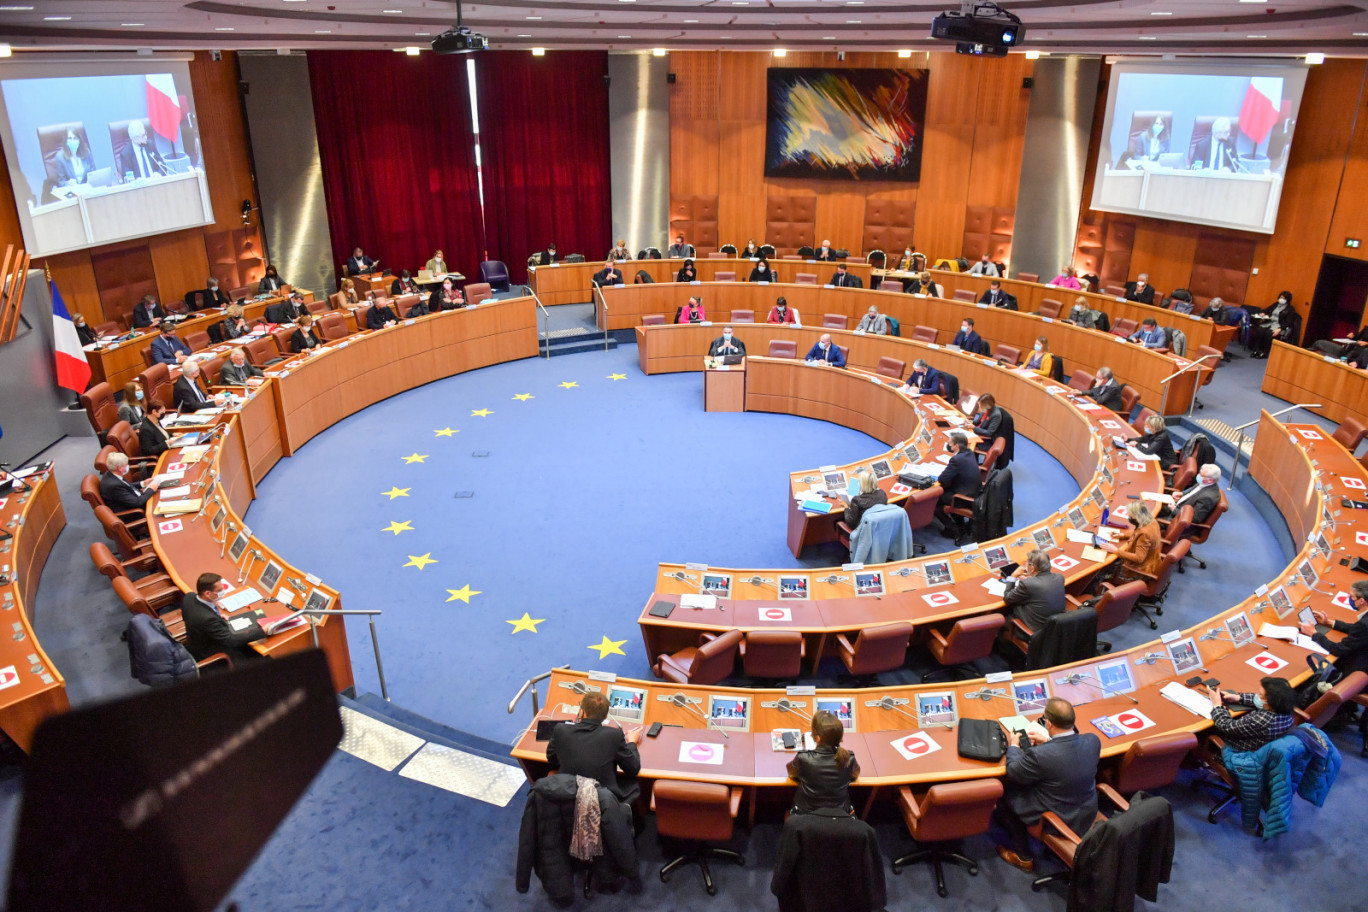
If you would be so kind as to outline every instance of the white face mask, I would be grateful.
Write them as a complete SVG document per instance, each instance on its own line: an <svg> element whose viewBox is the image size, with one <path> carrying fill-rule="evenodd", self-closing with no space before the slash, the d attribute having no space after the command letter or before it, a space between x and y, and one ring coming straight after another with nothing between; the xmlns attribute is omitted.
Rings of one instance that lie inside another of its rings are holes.
<svg viewBox="0 0 1368 912"><path fill-rule="evenodd" d="M1038 343L1034 345L1034 351L1039 352L1043 351L1043 346Z"/></svg>
<svg viewBox="0 0 1368 912"><path fill-rule="evenodd" d="M728 332L723 334L723 338L727 341L731 341L732 337L732 333Z"/></svg>
<svg viewBox="0 0 1368 912"><path fill-rule="evenodd" d="M144 397L144 393L142 390L138 390L135 394L137 400L141 401Z"/></svg>
<svg viewBox="0 0 1368 912"><path fill-rule="evenodd" d="M970 327L966 325L961 325L961 332L967 334L971 331Z"/></svg>
<svg viewBox="0 0 1368 912"><path fill-rule="evenodd" d="M71 153L75 153L79 150L80 143L79 139L73 138L68 140L67 146Z"/></svg>
<svg viewBox="0 0 1368 912"><path fill-rule="evenodd" d="M1158 136L1162 132L1163 128L1162 123L1155 123L1152 127L1152 131L1155 136Z"/></svg>

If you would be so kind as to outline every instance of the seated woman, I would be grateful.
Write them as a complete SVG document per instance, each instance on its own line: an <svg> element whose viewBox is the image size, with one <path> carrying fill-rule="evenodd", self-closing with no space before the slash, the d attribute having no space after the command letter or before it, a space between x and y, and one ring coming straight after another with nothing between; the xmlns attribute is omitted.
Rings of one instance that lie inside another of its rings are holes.
<svg viewBox="0 0 1368 912"><path fill-rule="evenodd" d="M1146 434L1132 441L1131 445L1140 452L1158 457L1161 467L1166 471L1178 463L1178 456L1173 446L1164 417L1152 414L1145 423Z"/></svg>
<svg viewBox="0 0 1368 912"><path fill-rule="evenodd" d="M297 317L296 324L297 328L291 337L291 348L294 353L299 353L322 346L321 342L313 329L313 319L311 314L305 313Z"/></svg>
<svg viewBox="0 0 1368 912"><path fill-rule="evenodd" d="M286 283L280 277L276 266L272 264L267 266L263 277L258 284L258 294L275 294L279 292Z"/></svg>
<svg viewBox="0 0 1368 912"><path fill-rule="evenodd" d="M788 306L786 298L781 296L777 299L768 316L767 321L769 323L788 324L792 325L798 322L797 312Z"/></svg>
<svg viewBox="0 0 1368 912"><path fill-rule="evenodd" d="M460 290L456 288L454 283L449 277L444 279L441 288L433 294L429 300L428 307L431 312L438 312L457 309L464 305L463 295Z"/></svg>
<svg viewBox="0 0 1368 912"><path fill-rule="evenodd" d="M149 404L146 413L146 418L138 430L141 456L158 456L168 449L169 433L162 427L161 422L167 410L166 406L158 400Z"/></svg>
<svg viewBox="0 0 1368 912"><path fill-rule="evenodd" d="M752 237L745 247L738 254L738 258L753 259L761 257L760 249Z"/></svg>
<svg viewBox="0 0 1368 912"><path fill-rule="evenodd" d="M888 504L887 494L877 486L877 479L872 471L864 471L858 477L861 492L853 498L845 509L843 518L846 525L853 530L858 526L865 511L877 504Z"/></svg>
<svg viewBox="0 0 1368 912"><path fill-rule="evenodd" d="M1047 379L1052 377L1054 365L1054 356L1048 352L1049 342L1047 336L1041 335L1036 338L1033 352L1028 358L1024 366Z"/></svg>
<svg viewBox="0 0 1368 912"><path fill-rule="evenodd" d="M909 284L907 293L914 294L921 294L930 297L941 297L941 287L933 281L930 273L924 270L917 276L917 280Z"/></svg>
<svg viewBox="0 0 1368 912"><path fill-rule="evenodd" d="M675 277L677 282L692 282L698 280L693 258L686 259Z"/></svg>
<svg viewBox="0 0 1368 912"><path fill-rule="evenodd" d="M821 808L838 808L848 813L853 813L848 786L857 780L860 773L858 762L850 751L840 746L845 728L835 714L827 711L814 712L811 723L811 732L816 745L815 749L799 751L786 767L789 776L798 783L792 813L808 813Z"/></svg>
<svg viewBox="0 0 1368 912"><path fill-rule="evenodd" d="M1073 289L1074 290L1082 290L1082 284L1077 277L1076 269L1072 266L1065 266L1060 273L1048 283L1057 287Z"/></svg>
<svg viewBox="0 0 1368 912"><path fill-rule="evenodd" d="M1211 719L1214 729L1226 742L1223 754L1255 751L1288 732L1297 724L1294 712L1297 700L1296 693L1286 679L1268 676L1261 679L1259 693L1239 693L1207 688L1212 702ZM1236 719L1231 716L1227 703L1237 703L1254 707Z"/></svg>
<svg viewBox="0 0 1368 912"><path fill-rule="evenodd" d="M238 302L229 306L225 313L225 317L221 324L222 334L225 341L238 338L249 333L251 328L245 319L242 302Z"/></svg>
<svg viewBox="0 0 1368 912"><path fill-rule="evenodd" d="M341 283L340 290L343 295L344 301L346 305L354 306L360 302L359 296L352 278L344 278Z"/></svg>
<svg viewBox="0 0 1368 912"><path fill-rule="evenodd" d="M144 392L137 382L131 381L125 384L123 400L117 410L119 420L128 422L133 431L137 431L144 420L146 412L143 406Z"/></svg>
<svg viewBox="0 0 1368 912"><path fill-rule="evenodd" d="M1127 508L1128 521L1132 528L1124 540L1116 544L1105 542L1100 546L1102 550L1115 554L1120 558L1120 566L1114 571L1114 577L1124 581L1140 578L1137 574L1156 575L1163 561L1162 544L1162 533L1156 520L1148 507L1140 501L1134 501Z"/></svg>
<svg viewBox="0 0 1368 912"><path fill-rule="evenodd" d="M916 273L925 270L926 260L925 255L912 251L910 247L905 249L904 253L897 262L896 267L897 271L912 272Z"/></svg>
<svg viewBox="0 0 1368 912"><path fill-rule="evenodd" d="M1271 350L1272 342L1276 339L1293 345L1297 344L1300 327L1300 318L1292 303L1292 295L1290 291L1282 291L1274 304L1263 310L1258 311L1250 328L1248 338L1252 357L1256 359L1266 358ZM1314 347L1320 350L1320 342Z"/></svg>
<svg viewBox="0 0 1368 912"><path fill-rule="evenodd" d="M768 282L775 281L774 276L767 260L762 257L752 270L747 281L754 282Z"/></svg>
<svg viewBox="0 0 1368 912"><path fill-rule="evenodd" d="M690 297L687 303L680 310L676 322L680 324L706 322L707 318L700 297Z"/></svg>
<svg viewBox="0 0 1368 912"><path fill-rule="evenodd" d="M86 183L90 172L96 168L91 150L82 140L76 130L68 128L63 146L52 161L56 174L55 185L63 187Z"/></svg>

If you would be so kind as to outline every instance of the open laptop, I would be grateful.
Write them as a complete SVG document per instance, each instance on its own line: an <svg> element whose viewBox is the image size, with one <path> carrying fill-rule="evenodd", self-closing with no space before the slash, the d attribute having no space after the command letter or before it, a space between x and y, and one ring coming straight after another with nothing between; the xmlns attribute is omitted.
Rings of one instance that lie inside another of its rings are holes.
<svg viewBox="0 0 1368 912"><path fill-rule="evenodd" d="M87 177L87 183L92 187L104 187L113 184L113 169L110 167L105 167L92 170Z"/></svg>

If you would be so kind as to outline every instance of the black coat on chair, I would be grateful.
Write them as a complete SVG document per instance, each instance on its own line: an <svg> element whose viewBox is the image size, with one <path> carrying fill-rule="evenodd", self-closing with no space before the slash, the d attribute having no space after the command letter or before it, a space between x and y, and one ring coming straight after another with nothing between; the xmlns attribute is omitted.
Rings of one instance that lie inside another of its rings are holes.
<svg viewBox="0 0 1368 912"><path fill-rule="evenodd" d="M871 826L839 809L823 808L808 813L792 814L784 824L770 890L777 897L780 912L870 912L884 908L887 901L883 859L875 832Z"/></svg>

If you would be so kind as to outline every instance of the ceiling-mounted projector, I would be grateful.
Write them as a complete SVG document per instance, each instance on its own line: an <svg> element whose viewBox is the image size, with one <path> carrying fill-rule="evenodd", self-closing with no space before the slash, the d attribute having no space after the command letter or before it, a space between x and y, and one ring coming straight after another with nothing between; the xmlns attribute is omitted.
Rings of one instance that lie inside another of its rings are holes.
<svg viewBox="0 0 1368 912"><path fill-rule="evenodd" d="M488 40L486 36L474 33L467 27L458 26L447 30L432 41L431 48L436 54L457 54L488 50Z"/></svg>
<svg viewBox="0 0 1368 912"><path fill-rule="evenodd" d="M968 4L960 11L948 11L934 18L932 24L932 38L957 42L957 53L991 56L1005 56L1011 48L1018 46L1025 38L1025 30L1019 18L993 3Z"/></svg>

